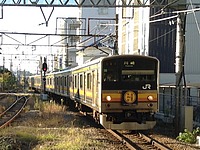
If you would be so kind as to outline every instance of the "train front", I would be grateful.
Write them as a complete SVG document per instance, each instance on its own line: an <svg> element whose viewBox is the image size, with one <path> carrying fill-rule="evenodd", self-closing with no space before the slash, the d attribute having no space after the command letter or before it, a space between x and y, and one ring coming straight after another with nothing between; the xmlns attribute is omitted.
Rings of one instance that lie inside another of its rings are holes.
<svg viewBox="0 0 200 150"><path fill-rule="evenodd" d="M106 58L102 60L102 82L101 86L102 91L101 96L101 106L100 123L106 128L115 129L138 130L145 130L153 128L155 126L156 122L154 118L154 114L158 111L158 94L159 68L159 64L158 60L152 57L135 55L120 55Z"/></svg>

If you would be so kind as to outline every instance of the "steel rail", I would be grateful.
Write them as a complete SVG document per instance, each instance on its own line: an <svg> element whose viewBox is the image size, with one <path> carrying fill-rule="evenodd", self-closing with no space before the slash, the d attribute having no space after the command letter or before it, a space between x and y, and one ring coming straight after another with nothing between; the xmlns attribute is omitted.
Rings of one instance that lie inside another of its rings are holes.
<svg viewBox="0 0 200 150"><path fill-rule="evenodd" d="M122 134L115 130L107 129L107 131L117 138L117 139L127 146L130 150L139 150L142 148L139 147L129 139L122 135Z"/></svg>
<svg viewBox="0 0 200 150"><path fill-rule="evenodd" d="M18 109L14 111L16 112L10 117L6 120L4 122L4 119L2 123L1 121L0 128L0 129L5 127L9 125L21 112L25 106L27 102L29 99L30 98L26 98L25 96L23 97L22 97L18 99L13 103L11 104L9 108L7 108L4 112L0 114L0 117L2 117L8 113L10 110L11 112L11 109L18 106L19 107L21 108L16 108ZM19 104L22 103L21 105L16 105Z"/></svg>
<svg viewBox="0 0 200 150"><path fill-rule="evenodd" d="M156 147L161 150L172 150L172 149L163 144L148 136L144 134L140 133L139 132L139 136L152 145Z"/></svg>
<svg viewBox="0 0 200 150"><path fill-rule="evenodd" d="M142 148L141 147L137 145L137 143L132 142L131 139L130 139L126 137L122 134L119 132L115 130L108 129L106 130L110 133L120 141L124 144L131 150L142 150ZM152 138L147 136L147 135L140 133L136 134L138 135L138 138L140 138L147 142L147 144L151 145L151 146L155 147L160 150L172 150L172 149L161 143Z"/></svg>

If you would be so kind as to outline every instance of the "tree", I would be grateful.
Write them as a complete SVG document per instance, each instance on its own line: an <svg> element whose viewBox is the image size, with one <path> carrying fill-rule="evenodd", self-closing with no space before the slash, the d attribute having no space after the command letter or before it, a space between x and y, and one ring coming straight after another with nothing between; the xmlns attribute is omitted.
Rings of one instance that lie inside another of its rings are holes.
<svg viewBox="0 0 200 150"><path fill-rule="evenodd" d="M6 68L2 69L4 68L0 68L0 77L1 89L6 90L10 90L15 88L16 86L16 78L14 74L7 69Z"/></svg>

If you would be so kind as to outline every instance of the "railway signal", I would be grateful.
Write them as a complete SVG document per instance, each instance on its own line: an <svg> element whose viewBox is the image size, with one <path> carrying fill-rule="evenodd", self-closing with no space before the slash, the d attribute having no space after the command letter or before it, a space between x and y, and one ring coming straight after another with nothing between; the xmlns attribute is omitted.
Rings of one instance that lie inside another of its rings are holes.
<svg viewBox="0 0 200 150"><path fill-rule="evenodd" d="M46 82L46 77L43 77L43 81Z"/></svg>
<svg viewBox="0 0 200 150"><path fill-rule="evenodd" d="M42 69L45 73L47 70L47 63L45 61L42 65Z"/></svg>
<svg viewBox="0 0 200 150"><path fill-rule="evenodd" d="M44 61L42 65L43 75L42 79L43 81L43 89L42 100L47 100L46 87L46 75L47 67L47 63L45 62L47 62L45 57L44 56Z"/></svg>

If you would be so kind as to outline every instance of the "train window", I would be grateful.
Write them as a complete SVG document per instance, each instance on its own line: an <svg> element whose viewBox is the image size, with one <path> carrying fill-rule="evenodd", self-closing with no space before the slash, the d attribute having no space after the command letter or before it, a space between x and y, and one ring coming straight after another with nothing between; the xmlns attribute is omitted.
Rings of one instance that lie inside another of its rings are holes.
<svg viewBox="0 0 200 150"><path fill-rule="evenodd" d="M68 81L70 87L74 87L73 86L72 76L69 76Z"/></svg>
<svg viewBox="0 0 200 150"><path fill-rule="evenodd" d="M76 75L74 77L74 86L76 89L77 85L76 84L77 80Z"/></svg>
<svg viewBox="0 0 200 150"><path fill-rule="evenodd" d="M113 61L107 61L103 63L103 71L102 69L103 73L103 80L104 82L108 82L112 81L110 82L115 82L119 81L119 71L118 73L119 67L119 63L115 60L111 60Z"/></svg>
<svg viewBox="0 0 200 150"><path fill-rule="evenodd" d="M64 77L64 86L68 85L67 84L67 79L68 78Z"/></svg>
<svg viewBox="0 0 200 150"><path fill-rule="evenodd" d="M107 82L107 81L111 81L115 82L118 81L118 77L116 71L117 70L112 69L106 70L108 69L104 69L103 74L103 80Z"/></svg>
<svg viewBox="0 0 200 150"><path fill-rule="evenodd" d="M61 77L60 84L62 87L64 84L64 77Z"/></svg>
<svg viewBox="0 0 200 150"><path fill-rule="evenodd" d="M78 75L75 75L74 78L74 84L75 88L78 88Z"/></svg>
<svg viewBox="0 0 200 150"><path fill-rule="evenodd" d="M87 89L91 89L91 73L87 73Z"/></svg>
<svg viewBox="0 0 200 150"><path fill-rule="evenodd" d="M60 77L58 77L58 81L57 84L59 87L60 83Z"/></svg>
<svg viewBox="0 0 200 150"><path fill-rule="evenodd" d="M79 85L80 83L80 88L83 88L83 75L81 73L80 78L80 80Z"/></svg>

